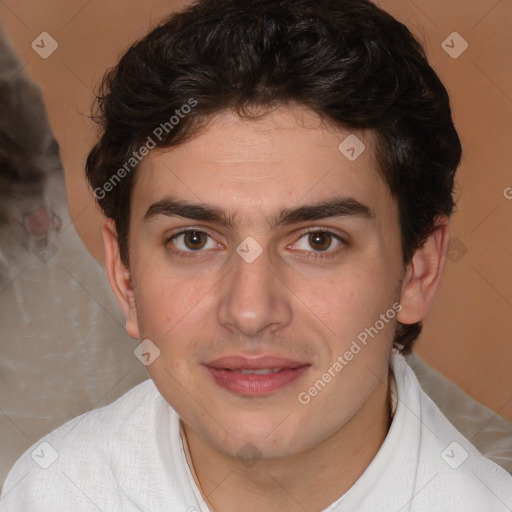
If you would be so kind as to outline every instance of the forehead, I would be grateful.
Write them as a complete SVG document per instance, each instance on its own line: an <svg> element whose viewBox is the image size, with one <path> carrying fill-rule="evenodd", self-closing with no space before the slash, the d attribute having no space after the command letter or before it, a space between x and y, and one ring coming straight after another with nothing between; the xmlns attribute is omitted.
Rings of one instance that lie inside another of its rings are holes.
<svg viewBox="0 0 512 512"><path fill-rule="evenodd" d="M163 199L169 195L195 202L218 206L241 222L257 222L261 213L270 214L281 208L313 203L334 197L346 197L354 199L377 211L394 206L390 192L380 175L376 158L374 135L369 131L352 131L336 127L321 120L318 115L300 107L282 107L257 120L248 120L230 112L225 112L212 118L206 126L196 137L177 147L153 149L140 164L132 192L132 219L142 218L150 205Z"/></svg>

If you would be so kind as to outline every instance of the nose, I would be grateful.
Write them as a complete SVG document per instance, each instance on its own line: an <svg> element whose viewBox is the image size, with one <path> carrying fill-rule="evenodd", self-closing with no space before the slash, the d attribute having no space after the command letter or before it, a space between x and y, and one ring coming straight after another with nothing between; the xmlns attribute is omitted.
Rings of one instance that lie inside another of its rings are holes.
<svg viewBox="0 0 512 512"><path fill-rule="evenodd" d="M291 323L292 313L290 298L291 293L284 283L282 277L278 275L278 271L271 267L271 262L266 248L252 263L247 261L236 253L233 254L233 268L222 281L217 313L218 322L232 332L249 337L261 337L268 331L273 332Z"/></svg>

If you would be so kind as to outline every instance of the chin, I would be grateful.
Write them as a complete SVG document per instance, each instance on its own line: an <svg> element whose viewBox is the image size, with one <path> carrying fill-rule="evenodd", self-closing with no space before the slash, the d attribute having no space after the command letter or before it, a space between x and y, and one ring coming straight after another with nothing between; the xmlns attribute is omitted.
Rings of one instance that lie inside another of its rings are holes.
<svg viewBox="0 0 512 512"><path fill-rule="evenodd" d="M262 412L255 412L227 420L228 430L231 435L225 434L219 442L222 451L229 450L229 455L239 457L239 451L248 445L254 445L264 458L277 458L294 455L299 451L299 445L304 443L303 431L300 426L289 422L283 414L275 415L265 414L262 418Z"/></svg>

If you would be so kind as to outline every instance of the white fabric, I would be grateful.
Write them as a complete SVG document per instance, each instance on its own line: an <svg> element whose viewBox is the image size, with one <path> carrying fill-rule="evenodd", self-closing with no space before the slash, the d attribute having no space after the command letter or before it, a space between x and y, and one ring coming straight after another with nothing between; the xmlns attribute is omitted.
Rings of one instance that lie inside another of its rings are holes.
<svg viewBox="0 0 512 512"><path fill-rule="evenodd" d="M125 333L125 320L110 288L104 270L88 252L76 230L68 209L64 172L45 109L42 91L25 72L25 66L15 54L0 27L0 154L5 155L15 173L0 165L0 484L15 462L33 443L65 422L91 409L108 404L147 378L146 368L132 353L139 343ZM25 221L39 210L46 211L51 220L44 233L31 230ZM33 176L41 175L41 181L37 182ZM83 215L91 214L85 209Z"/></svg>
<svg viewBox="0 0 512 512"><path fill-rule="evenodd" d="M413 370L422 388L454 426L469 440L473 443L482 454L505 469L512 474L512 425L494 411L476 401L455 384L424 362L416 354L412 353L405 358Z"/></svg>
<svg viewBox="0 0 512 512"><path fill-rule="evenodd" d="M149 378L135 387L113 403L75 418L47 435L25 452L10 471L3 487L0 502L0 512L67 512L96 511L108 512L157 511L194 512L208 509L203 502L200 506L195 496L201 496L189 469L180 435L180 422L177 414L165 401ZM510 512L512 508L512 476L499 466L484 457L455 429L421 388L414 373L402 355L394 349L390 364L396 381L397 407L388 435L376 456L363 474L342 499L333 504L324 511L393 512ZM46 470L38 466L52 460L53 449L59 456ZM468 458L459 465L465 452Z"/></svg>

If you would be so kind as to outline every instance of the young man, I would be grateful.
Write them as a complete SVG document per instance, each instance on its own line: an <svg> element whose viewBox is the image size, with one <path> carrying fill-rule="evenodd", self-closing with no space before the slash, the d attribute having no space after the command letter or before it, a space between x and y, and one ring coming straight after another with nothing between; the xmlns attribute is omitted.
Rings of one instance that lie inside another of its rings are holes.
<svg viewBox="0 0 512 512"><path fill-rule="evenodd" d="M131 48L106 78L100 102L103 135L88 157L87 176L106 218L103 228L107 276L125 316L127 333L142 341L137 353L152 377L110 405L71 420L29 449L9 472L0 503L1 511L273 511L435 511L512 511L512 476L482 455L449 422L423 391L402 354L410 351L433 300L443 272L449 236L453 181L462 148L453 125L447 93L407 28L365 0L203 0L167 20Z"/></svg>

